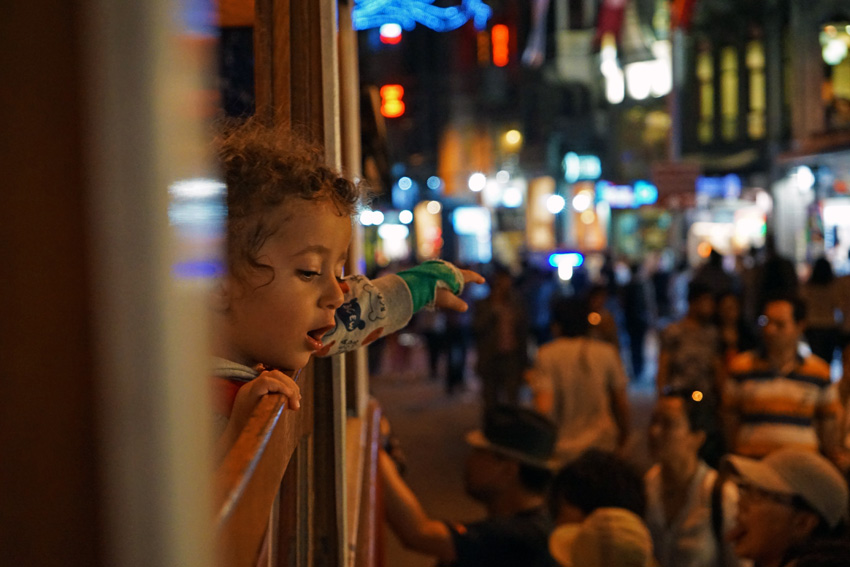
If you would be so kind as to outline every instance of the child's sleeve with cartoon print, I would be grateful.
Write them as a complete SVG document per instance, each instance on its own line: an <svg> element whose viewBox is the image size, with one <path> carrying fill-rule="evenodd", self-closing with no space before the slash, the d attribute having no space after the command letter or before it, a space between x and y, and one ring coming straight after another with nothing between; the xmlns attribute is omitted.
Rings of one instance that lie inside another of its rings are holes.
<svg viewBox="0 0 850 567"><path fill-rule="evenodd" d="M323 337L323 348L318 352L317 356L327 356L349 351L368 344L381 337L394 332L406 326L414 313L426 307L433 307L437 289L446 288L457 294L462 291L464 281L463 275L458 268L447 262L437 260L426 262L409 270L371 280L361 275L349 276L343 280L344 302L337 310L335 316L336 326Z"/></svg>

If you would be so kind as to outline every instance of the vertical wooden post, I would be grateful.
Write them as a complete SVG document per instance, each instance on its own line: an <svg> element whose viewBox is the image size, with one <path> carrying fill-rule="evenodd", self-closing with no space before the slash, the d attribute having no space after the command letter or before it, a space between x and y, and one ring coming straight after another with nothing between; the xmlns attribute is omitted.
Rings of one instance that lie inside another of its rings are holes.
<svg viewBox="0 0 850 567"><path fill-rule="evenodd" d="M324 147L327 162L338 169L342 164L340 125L336 0L256 0L255 53L256 114L267 122L287 125L312 142ZM279 517L286 522L285 515L297 510L295 537L286 542L279 542L281 552L278 562L293 561L298 565L339 566L343 561L345 522L344 465L345 371L344 358L324 360L313 363L314 412L310 435L301 443L282 483ZM299 546L307 537L311 543L308 551ZM282 526L281 534L288 528Z"/></svg>
<svg viewBox="0 0 850 567"><path fill-rule="evenodd" d="M92 369L95 349L89 315L93 309L90 285L91 252L86 227L84 152L83 83L84 62L81 55L80 2L54 3L33 1L5 7L0 22L0 75L4 88L0 89L0 164L5 175L0 200L4 218L0 225L0 404L0 453L6 465L0 467L0 483L4 490L0 545L1 562L11 565L72 566L105 565L101 526L98 447L96 437L96 376Z"/></svg>

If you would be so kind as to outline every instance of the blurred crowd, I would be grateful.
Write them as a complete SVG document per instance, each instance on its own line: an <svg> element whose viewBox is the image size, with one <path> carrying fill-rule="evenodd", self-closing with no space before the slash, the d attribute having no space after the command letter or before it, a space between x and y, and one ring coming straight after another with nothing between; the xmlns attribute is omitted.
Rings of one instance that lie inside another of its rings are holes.
<svg viewBox="0 0 850 567"><path fill-rule="evenodd" d="M478 382L484 417L482 429L466 441L475 449L466 466L466 490L488 508L488 518L467 526L436 522L426 534L416 532L414 518L430 520L420 506L413 513L394 492L404 482L390 470L388 521L408 546L452 565L513 565L519 560L532 565L703 567L734 565L850 565L847 480L850 464L848 405L850 357L850 276L824 256L801 268L768 247L730 259L712 251L700 266L626 263L608 258L596 275L577 269L569 283L527 263L517 273L500 266L478 266L489 283L463 292L472 309L464 313L421 312L413 324L427 348L429 373L450 395ZM650 468L638 468L626 451L633 436L628 393L630 387L653 389L655 400L647 436Z"/></svg>

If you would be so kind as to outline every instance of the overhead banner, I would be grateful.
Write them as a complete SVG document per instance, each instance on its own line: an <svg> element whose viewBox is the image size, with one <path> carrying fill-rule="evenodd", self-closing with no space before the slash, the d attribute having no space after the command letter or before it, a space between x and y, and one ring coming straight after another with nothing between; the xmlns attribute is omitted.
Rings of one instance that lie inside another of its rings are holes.
<svg viewBox="0 0 850 567"><path fill-rule="evenodd" d="M701 167L698 163L682 162L660 162L652 165L652 181L657 188L658 202L670 208L689 208L695 205L697 179L701 174Z"/></svg>

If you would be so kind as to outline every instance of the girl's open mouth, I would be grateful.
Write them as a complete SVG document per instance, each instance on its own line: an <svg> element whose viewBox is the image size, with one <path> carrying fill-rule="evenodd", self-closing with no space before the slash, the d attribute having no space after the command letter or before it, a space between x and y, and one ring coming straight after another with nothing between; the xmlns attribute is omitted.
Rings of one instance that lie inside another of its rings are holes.
<svg viewBox="0 0 850 567"><path fill-rule="evenodd" d="M335 326L333 325L328 325L323 327L312 330L307 333L307 342L312 350L315 351L321 350L323 347L322 337Z"/></svg>

